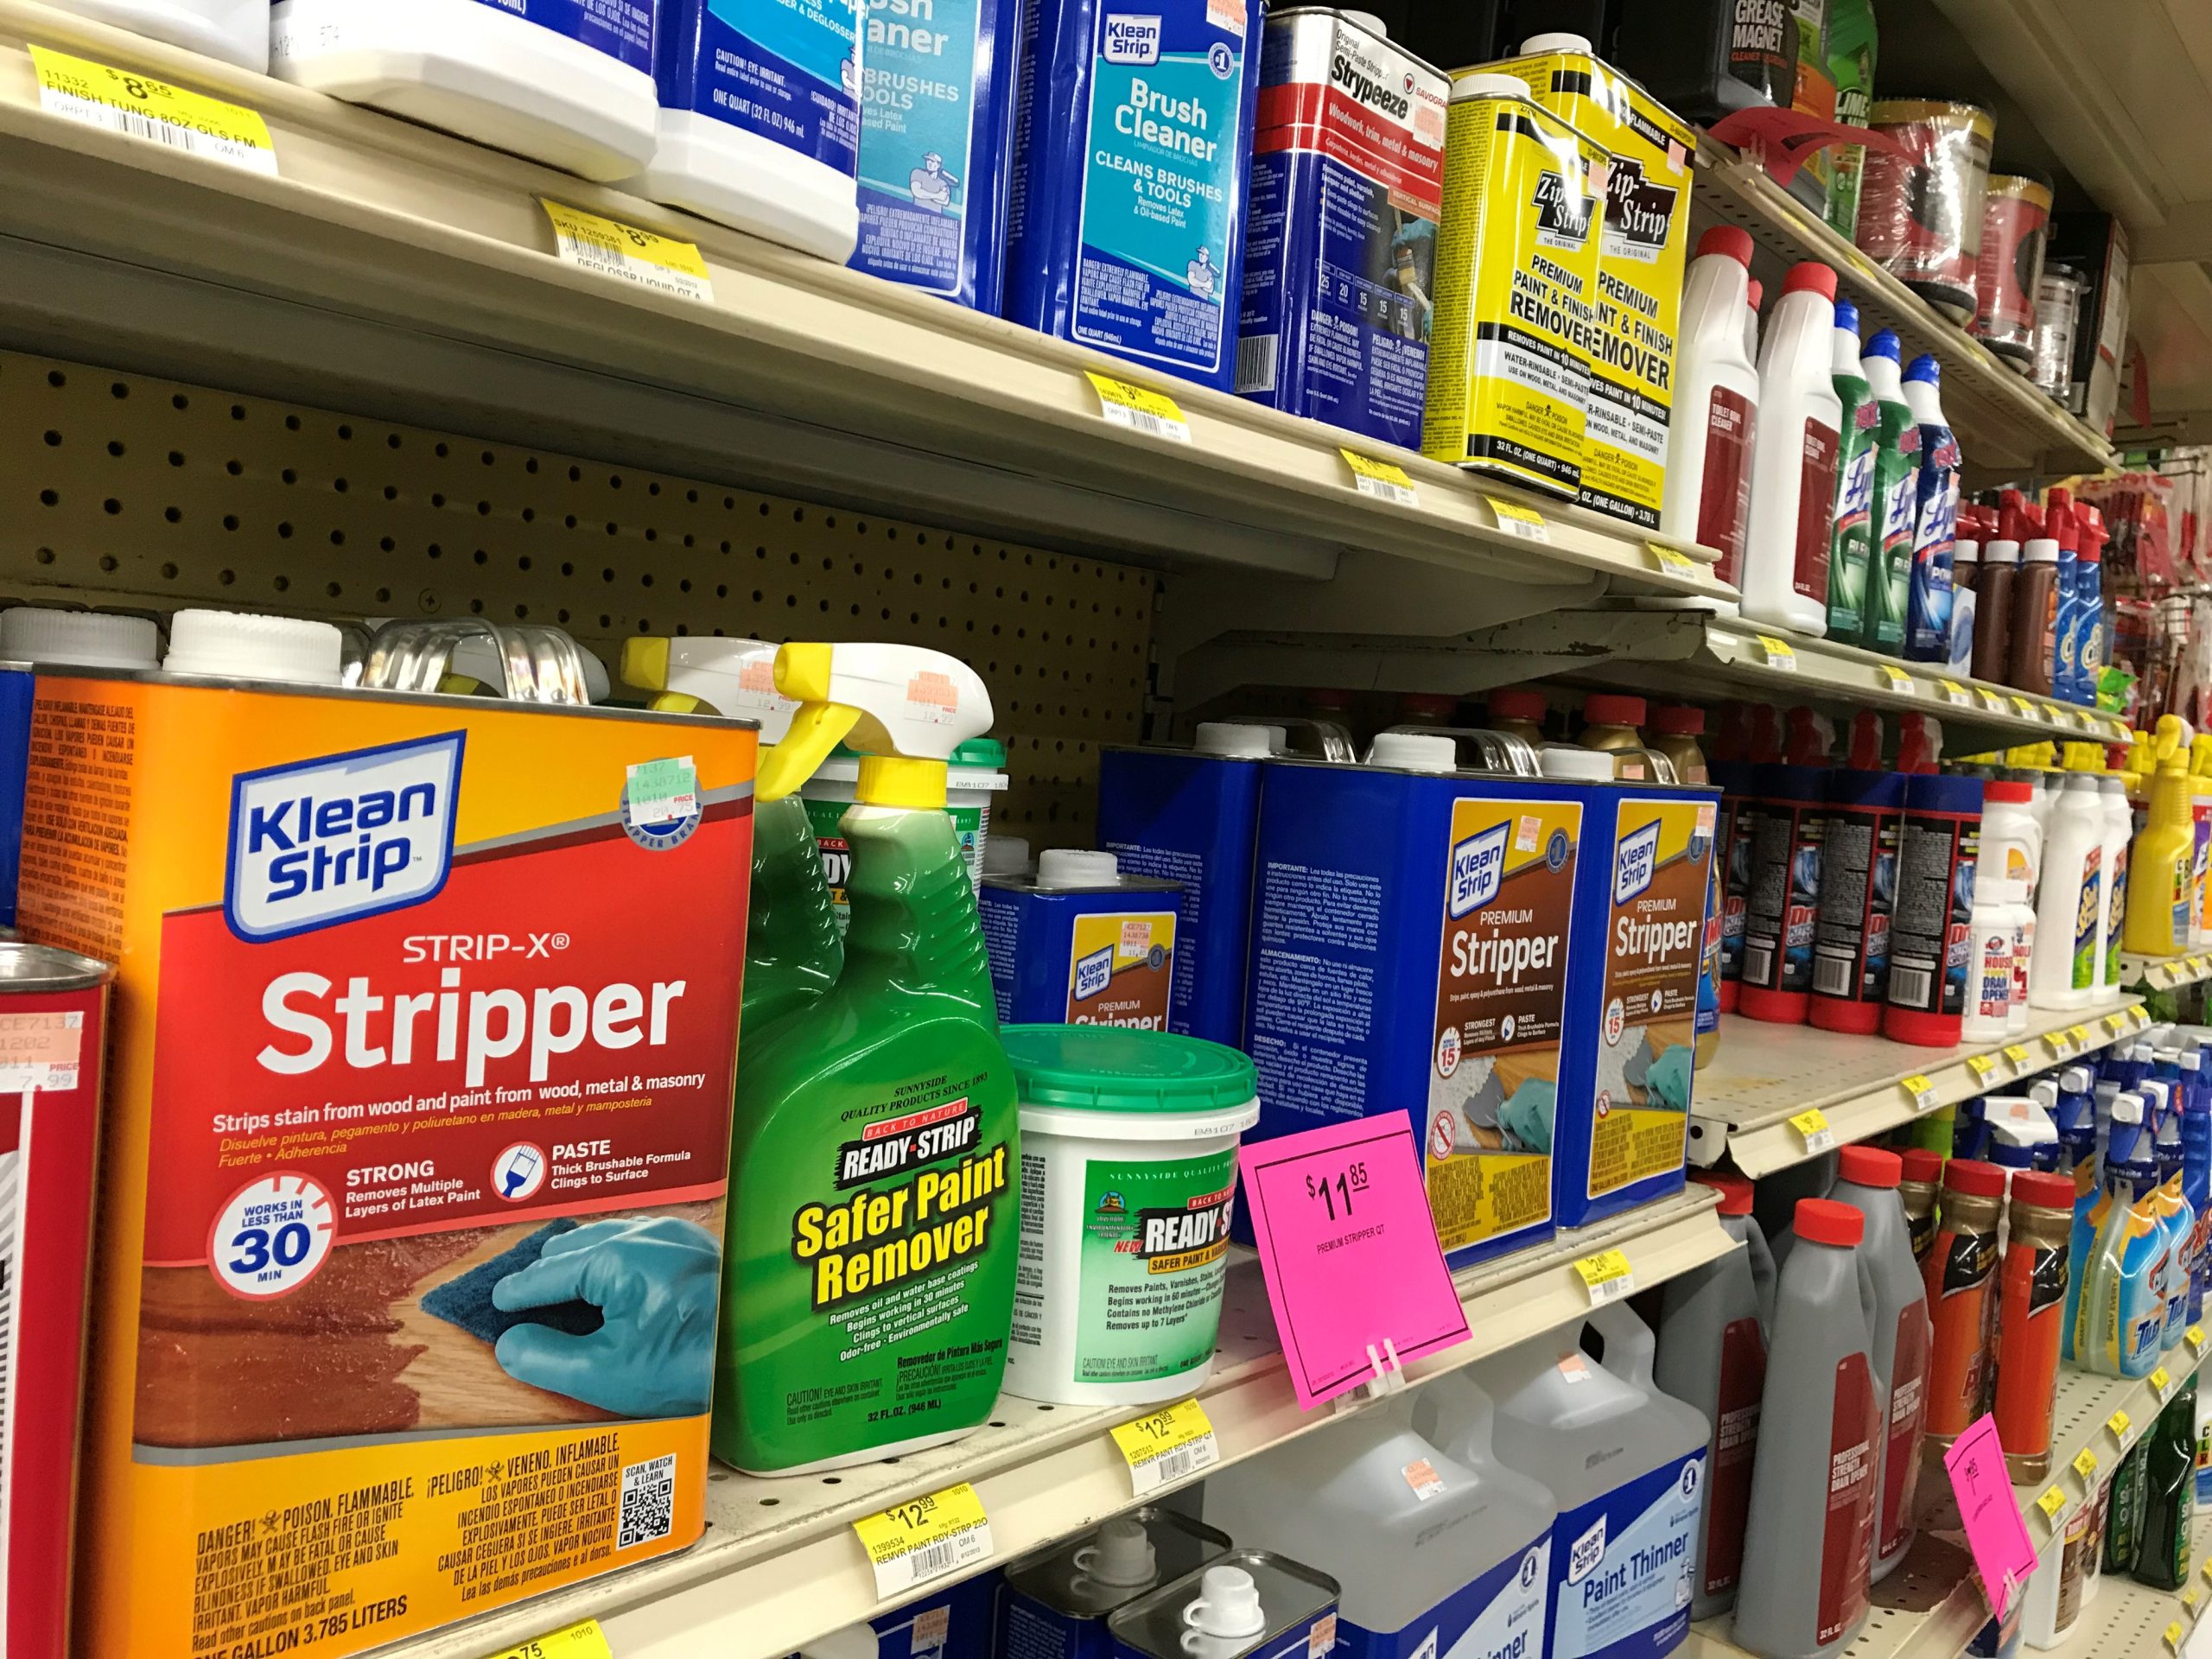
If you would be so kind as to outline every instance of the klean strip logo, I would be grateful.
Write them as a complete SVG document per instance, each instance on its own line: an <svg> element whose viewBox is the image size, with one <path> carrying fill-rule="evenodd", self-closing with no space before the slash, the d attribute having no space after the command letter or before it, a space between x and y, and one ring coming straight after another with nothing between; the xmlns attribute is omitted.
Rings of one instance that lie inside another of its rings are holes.
<svg viewBox="0 0 2212 1659"><path fill-rule="evenodd" d="M432 738L327 756L234 777L224 905L228 925L238 937L251 943L266 942L426 902L442 890L450 868L464 734L454 732Z"/></svg>
<svg viewBox="0 0 2212 1659"><path fill-rule="evenodd" d="M1109 14L1103 19L1103 58L1109 63L1149 66L1159 62L1161 37L1161 18L1160 15Z"/></svg>
<svg viewBox="0 0 2212 1659"><path fill-rule="evenodd" d="M1617 857L1614 904L1623 904L1648 888L1653 878L1661 824L1657 820L1620 840Z"/></svg>
<svg viewBox="0 0 2212 1659"><path fill-rule="evenodd" d="M1501 887L1510 824L1502 823L1453 846L1449 868L1447 897L1449 915L1457 919L1488 904L1497 895Z"/></svg>
<svg viewBox="0 0 2212 1659"><path fill-rule="evenodd" d="M1079 960L1075 965L1073 995L1080 1000L1094 998L1103 993L1111 982L1112 974L1113 950L1110 946L1096 951Z"/></svg>

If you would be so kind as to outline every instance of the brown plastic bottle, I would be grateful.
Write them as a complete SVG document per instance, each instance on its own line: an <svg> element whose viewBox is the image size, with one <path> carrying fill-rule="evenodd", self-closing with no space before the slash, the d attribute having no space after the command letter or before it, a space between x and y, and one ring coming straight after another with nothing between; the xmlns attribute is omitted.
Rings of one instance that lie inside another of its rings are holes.
<svg viewBox="0 0 2212 1659"><path fill-rule="evenodd" d="M1707 760L1700 742L1707 720L1703 710L1692 705L1661 704L1649 708L1648 725L1651 736L1646 747L1667 758L1673 766L1677 784L1706 786L1711 782Z"/></svg>
<svg viewBox="0 0 2212 1659"><path fill-rule="evenodd" d="M2052 686L2059 547L2056 538L2039 535L2023 543L2018 572L2012 585L2012 609L2005 682L2025 692L2048 696Z"/></svg>
<svg viewBox="0 0 2212 1659"><path fill-rule="evenodd" d="M1626 694L1592 693L1585 700L1582 711L1585 726L1579 740L1580 747L1611 753L1616 780L1647 783L1663 780L1664 774L1639 730L1647 715L1644 698Z"/></svg>
<svg viewBox="0 0 2212 1659"><path fill-rule="evenodd" d="M2009 676L2015 589L2020 571L2024 522L2017 508L2007 505L2001 512L1998 533L1983 544L1971 669L1974 677L2001 684Z"/></svg>
<svg viewBox="0 0 2212 1659"><path fill-rule="evenodd" d="M1544 693L1533 687L1516 686L1497 688L1485 694L1485 724L1490 729L1521 737L1539 751L1546 742L1541 726L1549 710Z"/></svg>

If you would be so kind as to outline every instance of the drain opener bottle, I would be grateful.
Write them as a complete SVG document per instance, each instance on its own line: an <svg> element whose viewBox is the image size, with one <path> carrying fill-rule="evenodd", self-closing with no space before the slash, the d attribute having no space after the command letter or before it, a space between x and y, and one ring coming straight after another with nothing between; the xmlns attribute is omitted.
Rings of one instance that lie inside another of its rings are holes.
<svg viewBox="0 0 2212 1659"><path fill-rule="evenodd" d="M1955 674L1970 675L1976 626L1979 583L1981 578L1981 548L1986 536L1980 508L1961 507L1954 543L1953 562L1953 613L1948 665Z"/></svg>
<svg viewBox="0 0 2212 1659"><path fill-rule="evenodd" d="M1860 365L1877 407L1877 433L1870 500L1869 572L1866 586L1861 645L1892 658L1903 656L1910 596L1921 446L1919 421L1902 392L1899 340L1893 330L1883 329L1868 340Z"/></svg>
<svg viewBox="0 0 2212 1659"><path fill-rule="evenodd" d="M1832 378L1835 273L1825 265L1806 261L1791 268L1760 354L1759 420L1753 448L1751 501L1741 589L1745 615L1819 638L1827 630L1828 569L1842 415Z"/></svg>
<svg viewBox="0 0 2212 1659"><path fill-rule="evenodd" d="M1759 377L1745 330L1751 238L1739 227L1720 225L1703 233L1686 276L1680 318L1675 413L1669 428L1662 524L1665 534L1715 548L1721 554L1713 574L1732 586L1739 582L1751 497L1751 458L1760 391ZM1732 600L1711 601L1724 613L1734 613L1738 605Z"/></svg>
<svg viewBox="0 0 2212 1659"><path fill-rule="evenodd" d="M1912 660L1946 664L1950 660L1953 607L1952 563L1960 496L1961 450L1940 405L1940 365L1930 353L1914 358L1902 378L1904 397L1920 426L1920 465L1915 501L1916 524L1906 618L1904 656Z"/></svg>
<svg viewBox="0 0 2212 1659"><path fill-rule="evenodd" d="M1946 1160L1942 1154L1929 1148L1916 1147L1902 1149L1898 1197L1906 1221L1909 1241L1916 1268L1923 1271L1924 1306L1924 1263L1934 1243L1936 1229L1936 1200Z"/></svg>
<svg viewBox="0 0 2212 1659"><path fill-rule="evenodd" d="M2046 696L2052 694L2059 571L2060 543L2039 527L2022 544L2019 572L2013 587L2013 611L2010 630L2009 669L2005 680L2023 691Z"/></svg>
<svg viewBox="0 0 2212 1659"><path fill-rule="evenodd" d="M1639 729L1646 716L1646 701L1639 696L1594 692L1586 698L1582 711L1585 725L1578 747L1606 753L1612 757L1616 779L1636 782L1675 781L1663 779Z"/></svg>
<svg viewBox="0 0 2212 1659"><path fill-rule="evenodd" d="M2010 1475L2015 1483L2040 1481L2050 1471L2055 1392L2067 1297L2069 1242L2074 1211L2075 1185L2070 1174L2028 1171L2013 1175L2008 1207L2007 1242L2002 1265L1994 1414Z"/></svg>
<svg viewBox="0 0 2212 1659"><path fill-rule="evenodd" d="M1923 1275L1914 1258L1908 1223L1900 1195L1904 1164L1898 1153L1856 1144L1841 1148L1836 1184L1829 1197L1859 1211L1866 1220L1860 1257L1874 1287L1872 1365L1878 1380L1883 1426L1871 1580L1878 1583L1900 1564L1913 1539L1913 1497L1919 1473L1932 1335Z"/></svg>
<svg viewBox="0 0 2212 1659"><path fill-rule="evenodd" d="M1755 785L1762 803L1753 827L1738 1011L1747 1017L1775 1023L1804 1023L1808 1017L1826 803L1825 774L1834 739L1827 718L1799 707L1790 710L1785 762L1758 768Z"/></svg>
<svg viewBox="0 0 2212 1659"><path fill-rule="evenodd" d="M855 799L841 823L854 852L843 972L830 991L775 1024L741 1070L734 1109L713 1440L717 1456L751 1473L789 1475L827 1470L955 1440L987 1421L1000 1391L1014 1298L1018 1242L1013 1179L1020 1167L1015 1084L1000 1035L975 891L945 801L950 760L957 746L989 730L992 704L982 682L968 665L942 653L904 645L791 644L777 653L776 688L802 704L786 738L766 755L756 790L770 802L792 795L842 739L861 754ZM855 1308L881 1307L885 1293L936 1305L943 1314L855 1357ZM862 1175L847 1143L858 1122L877 1128Z"/></svg>
<svg viewBox="0 0 2212 1659"><path fill-rule="evenodd" d="M1719 1192L1719 1224L1739 1245L1710 1263L1668 1281L1661 1291L1654 1377L1658 1389L1699 1410L1710 1426L1705 1505L1697 1541L1690 1606L1694 1620L1725 1612L1734 1602L1741 1560L1765 1374L1767 1325L1773 1304L1776 1269L1764 1235L1752 1216L1753 1186L1741 1177L1698 1172L1689 1179Z"/></svg>
<svg viewBox="0 0 2212 1659"><path fill-rule="evenodd" d="M2006 1188L2005 1173L1993 1163L1954 1158L1946 1169L1937 1233L1923 1269L1934 1331L1926 1428L1931 1447L1947 1447L1989 1408L1993 1392L1994 1340L1999 1305L1993 1281L1998 1262L1998 1226Z"/></svg>
<svg viewBox="0 0 2212 1659"><path fill-rule="evenodd" d="M1891 916L1907 779L1881 765L1881 717L1870 709L1853 716L1847 765L1827 773L1809 1022L1818 1028L1871 1034L1880 1029L1889 975Z"/></svg>
<svg viewBox="0 0 2212 1659"><path fill-rule="evenodd" d="M1831 1200L1807 1198L1796 1205L1793 1230L1797 1241L1780 1269L1761 1414L1761 1453L1754 1467L1732 1638L1738 1645L1770 1659L1802 1659L1834 1652L1852 1640L1867 1612L1881 1427L1878 1386L1872 1357L1875 1293L1859 1258L1866 1220L1858 1209Z"/></svg>
<svg viewBox="0 0 2212 1659"><path fill-rule="evenodd" d="M1982 800L1980 779L1930 772L1910 776L1899 844L1897 891L1892 911L1890 984L1882 1029L1891 1039L1926 1046L1950 1046L1959 1043L1967 977L1972 902L1978 862ZM1899 756L1900 768L1910 769L1920 745L1940 742L1934 721L1908 715Z"/></svg>
<svg viewBox="0 0 2212 1659"><path fill-rule="evenodd" d="M2020 883L1982 874L1978 878L1969 925L1968 979L1961 1027L1963 1042L1985 1045L2000 1043L2008 1033L2010 1009L2014 991L2016 931L2013 908L2024 901Z"/></svg>
<svg viewBox="0 0 2212 1659"><path fill-rule="evenodd" d="M2106 946L2101 986L2115 990L2126 985L2121 957L2125 937L2126 899L2133 871L2133 814L2129 798L2135 783L2131 774L2107 772L2100 782L2106 816L2105 855L2107 872L2107 897L2105 936Z"/></svg>
<svg viewBox="0 0 2212 1659"><path fill-rule="evenodd" d="M1858 310L1850 300L1835 302L1831 379L1840 405L1840 443L1827 594L1827 638L1854 642L1862 637L1866 602L1866 584L1872 561L1873 476L1878 432L1879 407L1861 366Z"/></svg>

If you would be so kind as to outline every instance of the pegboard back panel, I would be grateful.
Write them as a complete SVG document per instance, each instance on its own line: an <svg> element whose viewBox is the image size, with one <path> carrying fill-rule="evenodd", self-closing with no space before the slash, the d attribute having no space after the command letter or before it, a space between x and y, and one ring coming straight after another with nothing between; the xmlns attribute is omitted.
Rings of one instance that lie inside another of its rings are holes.
<svg viewBox="0 0 2212 1659"><path fill-rule="evenodd" d="M646 632L895 641L941 648L969 660L990 686L1013 782L996 822L1044 845L1089 845L1100 745L1139 738L1158 580L1148 571L690 480L9 351L0 357L0 594L17 601L86 604L156 614L200 604L349 621L372 617L481 617L557 624L615 664L623 639Z"/></svg>

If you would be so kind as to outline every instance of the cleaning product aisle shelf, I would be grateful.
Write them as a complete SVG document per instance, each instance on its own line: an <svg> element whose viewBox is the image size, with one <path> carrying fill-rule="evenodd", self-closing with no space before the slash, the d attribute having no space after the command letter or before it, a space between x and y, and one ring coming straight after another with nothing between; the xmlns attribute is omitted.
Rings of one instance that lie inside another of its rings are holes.
<svg viewBox="0 0 2212 1659"><path fill-rule="evenodd" d="M2212 1516L2200 1516L2192 1528L2192 1570L2189 1584L2181 1591L2163 1590L2122 1578L2108 1581L2064 1642L2050 1652L2051 1659L2113 1659L2113 1656L2153 1656L2183 1652L2212 1598Z"/></svg>
<svg viewBox="0 0 2212 1659"><path fill-rule="evenodd" d="M994 1564L1002 1564L1133 1504L1129 1471L1108 1431L1152 1408L1056 1407L1002 1395L990 1426L957 1442L818 1478L758 1479L716 1465L709 1479L707 1536L694 1550L636 1571L612 1574L391 1648L394 1659L479 1659L588 1617L598 1618L620 1659L687 1659L709 1650L726 1659L784 1659L803 1643L896 1605L880 1602L853 1522L963 1480L975 1485L992 1528ZM1589 1307L1591 1294L1571 1264L1599 1250L1623 1250L1640 1288L1711 1262L1734 1244L1714 1213L1717 1194L1694 1185L1687 1192L1455 1276L1473 1334L1470 1341L1407 1368L1409 1384L1459 1368L1560 1325ZM1198 1392L1225 1464L1237 1461L1333 1421L1332 1414L1301 1412L1288 1385L1257 1260L1245 1254L1230 1269L1212 1376Z"/></svg>
<svg viewBox="0 0 2212 1659"><path fill-rule="evenodd" d="M2039 1548L2116 1471L2124 1453L2149 1427L2164 1400L2179 1391L2202 1357L2184 1345L2167 1355L2164 1390L2147 1378L2132 1380L2094 1375L2069 1367L2061 1370L2053 1418L2052 1477L2012 1488L2032 1545ZM1848 1659L1959 1659L1990 1615L1952 1510L1948 1528L1941 1513L1933 1527L1923 1528L1899 1568L1873 1588L1872 1615L1855 1639L1836 1651ZM2112 1573L2060 1654L2069 1659L2145 1659L2160 1651L2155 1632L2181 1612L2178 1596L2133 1584L2125 1573ZM2103 1629L2105 1616L2133 1597L2157 1598L2172 1611L2155 1625L2152 1640L2084 1645L2084 1632ZM1686 1659L1745 1659L1745 1651L1731 1642L1729 1620L1724 1617L1694 1624L1680 1654ZM2050 1522L2037 1501L2055 1485L2069 1500ZM2069 1465L2085 1450L2097 1460L2086 1484ZM1923 1471L1923 1490L1944 1479L1939 1465ZM2111 1426L2120 1413L2130 1426L2124 1446ZM2200 1522L2197 1549L2202 1556L2206 1535ZM2199 1591L2212 1591L2198 1576Z"/></svg>
<svg viewBox="0 0 2212 1659"><path fill-rule="evenodd" d="M1948 1050L1927 1049L1800 1026L1767 1024L1723 1014L1720 1052L1698 1078L1689 1143L1691 1162L1710 1167L1728 1153L1738 1171L1756 1179L1812 1157L1803 1129L1790 1121L1811 1110L1821 1112L1837 1146L1866 1139L1948 1104L1995 1090L2010 1082L2104 1046L2152 1023L2143 1003L2130 997L2069 1011L2032 1009L2025 1030L1995 1043L1967 1043ZM1906 1079L1925 1079L1926 1089L1908 1090ZM2006 1052L2016 1046L2027 1052L2024 1061Z"/></svg>
<svg viewBox="0 0 2212 1659"><path fill-rule="evenodd" d="M1643 535L1589 512L1378 445L1362 448L1404 468L1419 498L1408 506L1359 490L1338 429L1130 367L1096 353L457 139L23 0L0 0L0 169L22 184L0 203L0 332L36 339L46 350L499 438L560 446L585 455L932 515L996 535L1039 537L1062 546L1325 578L1345 544L1573 595L1598 571L1656 592L1726 594L1707 573L1710 550L1662 568ZM170 80L257 111L274 141L274 177L82 124L42 108L29 41ZM696 245L709 296L658 290L562 261L543 198ZM1174 397L1192 442L1179 443L1107 419L1086 369L1154 385Z"/></svg>
<svg viewBox="0 0 2212 1659"><path fill-rule="evenodd" d="M2212 953L2196 953L2183 957L2163 958L2122 953L2120 982L2125 986L2147 985L2152 990L2171 990L2212 979Z"/></svg>

